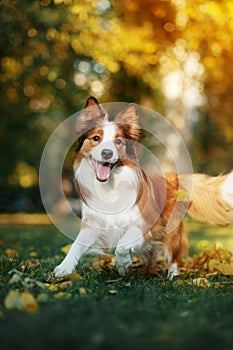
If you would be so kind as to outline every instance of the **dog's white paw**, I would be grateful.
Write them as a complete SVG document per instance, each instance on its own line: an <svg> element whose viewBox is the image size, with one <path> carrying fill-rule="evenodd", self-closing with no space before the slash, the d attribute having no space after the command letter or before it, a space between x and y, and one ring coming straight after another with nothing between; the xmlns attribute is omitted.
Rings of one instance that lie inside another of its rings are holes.
<svg viewBox="0 0 233 350"><path fill-rule="evenodd" d="M130 267L132 263L132 259L131 259L130 255L124 256L116 255L116 266L118 271L121 276L123 276L128 273L129 267Z"/></svg>
<svg viewBox="0 0 233 350"><path fill-rule="evenodd" d="M60 264L54 269L53 273L54 277L59 278L63 277L70 274L74 272L76 266L76 262L71 260L63 260L61 264Z"/></svg>

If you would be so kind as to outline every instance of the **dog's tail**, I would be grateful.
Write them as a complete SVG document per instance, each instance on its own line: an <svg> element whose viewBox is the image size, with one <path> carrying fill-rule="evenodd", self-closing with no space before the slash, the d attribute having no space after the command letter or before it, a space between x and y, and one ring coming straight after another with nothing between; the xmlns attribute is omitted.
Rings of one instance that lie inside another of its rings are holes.
<svg viewBox="0 0 233 350"><path fill-rule="evenodd" d="M233 170L231 172L225 175L220 175L216 177L200 174L185 175L185 174L180 175L180 185L184 190L189 191L192 187L190 202L187 212L193 218L206 223L217 225L226 225L233 222Z"/></svg>

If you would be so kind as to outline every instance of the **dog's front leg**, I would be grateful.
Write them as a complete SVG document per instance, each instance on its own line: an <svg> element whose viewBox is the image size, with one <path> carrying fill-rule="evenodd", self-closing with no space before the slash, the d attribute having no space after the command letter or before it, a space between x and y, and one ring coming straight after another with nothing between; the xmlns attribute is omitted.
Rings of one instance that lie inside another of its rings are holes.
<svg viewBox="0 0 233 350"><path fill-rule="evenodd" d="M125 275L127 272L132 263L131 254L132 251L134 253L141 250L143 246L144 242L144 238L141 230L136 226L131 226L126 232L123 237L119 240L115 251L116 259L116 266L118 271L120 275Z"/></svg>
<svg viewBox="0 0 233 350"><path fill-rule="evenodd" d="M86 227L81 229L76 239L72 245L65 258L61 263L61 264L56 267L53 272L54 276L58 278L61 277L71 274L75 269L81 257L85 254L86 254L90 247L94 245L97 239L98 235L98 231L92 228Z"/></svg>

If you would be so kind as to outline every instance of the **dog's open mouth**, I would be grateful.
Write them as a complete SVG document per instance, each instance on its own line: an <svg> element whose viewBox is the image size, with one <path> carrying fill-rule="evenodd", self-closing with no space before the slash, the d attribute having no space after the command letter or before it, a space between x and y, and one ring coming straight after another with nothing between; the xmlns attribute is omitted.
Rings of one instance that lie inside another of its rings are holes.
<svg viewBox="0 0 233 350"><path fill-rule="evenodd" d="M111 171L116 163L112 163L104 161L98 161L93 158L91 158L91 162L96 174L96 178L100 181L103 182L107 181L110 175Z"/></svg>

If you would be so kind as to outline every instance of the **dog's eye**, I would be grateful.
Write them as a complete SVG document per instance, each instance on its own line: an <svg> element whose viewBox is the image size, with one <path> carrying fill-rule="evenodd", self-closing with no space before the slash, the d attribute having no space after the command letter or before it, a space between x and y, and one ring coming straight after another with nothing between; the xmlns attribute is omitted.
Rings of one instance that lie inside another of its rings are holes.
<svg viewBox="0 0 233 350"><path fill-rule="evenodd" d="M115 144L120 145L122 142L122 140L120 139L116 139L115 142Z"/></svg>
<svg viewBox="0 0 233 350"><path fill-rule="evenodd" d="M95 136L94 135L92 139L95 141L99 141L100 137L101 136L96 135Z"/></svg>

